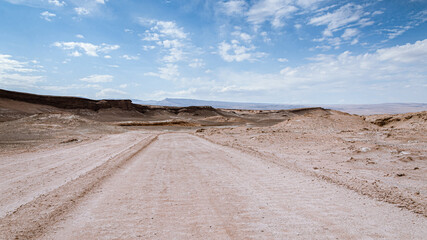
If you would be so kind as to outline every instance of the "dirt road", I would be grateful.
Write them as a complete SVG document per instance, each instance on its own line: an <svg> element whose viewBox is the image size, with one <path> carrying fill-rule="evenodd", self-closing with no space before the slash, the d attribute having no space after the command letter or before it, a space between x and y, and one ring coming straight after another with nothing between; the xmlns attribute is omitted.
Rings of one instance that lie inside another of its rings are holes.
<svg viewBox="0 0 427 240"><path fill-rule="evenodd" d="M52 224L41 238L48 239L233 239L422 239L427 235L427 222L425 217L400 209L393 205L376 201L357 194L351 191L284 168L267 161L244 154L237 150L220 146L189 134L180 133L162 135L144 150L139 152L116 172L90 193L80 199L76 206L62 216L62 220Z"/></svg>
<svg viewBox="0 0 427 240"><path fill-rule="evenodd" d="M26 239L30 238L55 239L274 239L422 239L427 235L427 220L424 216L399 208L395 205L379 202L346 189L277 165L268 160L255 157L234 149L218 145L187 133L172 133L159 135L141 132L130 132L123 134L107 136L100 139L68 146L62 146L33 153L23 154L1 158L1 194L0 239Z"/></svg>

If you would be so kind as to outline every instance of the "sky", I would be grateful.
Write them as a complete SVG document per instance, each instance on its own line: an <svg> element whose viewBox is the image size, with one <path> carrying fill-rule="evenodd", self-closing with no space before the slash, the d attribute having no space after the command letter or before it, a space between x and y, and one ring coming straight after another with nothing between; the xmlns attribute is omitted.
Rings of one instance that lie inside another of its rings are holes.
<svg viewBox="0 0 427 240"><path fill-rule="evenodd" d="M50 95L75 96L97 99L125 99L158 100L166 98L189 98L205 100L292 104L356 104L410 102L427 103L427 0L248 0L22 0L0 0L0 88L10 90Z"/></svg>

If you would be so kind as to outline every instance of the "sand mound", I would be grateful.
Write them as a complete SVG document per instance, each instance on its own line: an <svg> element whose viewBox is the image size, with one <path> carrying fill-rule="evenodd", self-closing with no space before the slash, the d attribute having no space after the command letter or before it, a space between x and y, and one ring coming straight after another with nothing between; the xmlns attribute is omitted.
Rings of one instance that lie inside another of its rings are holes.
<svg viewBox="0 0 427 240"><path fill-rule="evenodd" d="M41 113L62 112L58 108L50 106L37 104L18 101L4 98L0 98L0 122L16 120L25 117L33 115L34 114Z"/></svg>
<svg viewBox="0 0 427 240"><path fill-rule="evenodd" d="M331 110L326 109L318 107L316 108L300 108L287 110L289 113L298 115L309 116L324 116L329 115L331 114Z"/></svg>
<svg viewBox="0 0 427 240"><path fill-rule="evenodd" d="M383 127L404 128L411 129L418 128L427 129L427 111L422 111L424 112L410 113L391 115L387 114L381 115L372 115L367 117L367 121L369 121L374 124Z"/></svg>
<svg viewBox="0 0 427 240"><path fill-rule="evenodd" d="M18 141L48 138L60 138L67 137L68 134L71 133L83 136L87 134L101 132L107 132L111 133L120 132L120 128L84 118L83 117L68 113L39 113L41 114L36 114L16 120L0 123L0 130L1 134L0 141Z"/></svg>
<svg viewBox="0 0 427 240"><path fill-rule="evenodd" d="M358 130L366 128L371 128L375 126L370 123L365 121L363 117L349 114L333 110L322 109L321 108L317 109L306 109L290 110L290 112L296 114L296 115L287 120L275 125L275 127L280 128L297 128L311 130L317 130L340 131Z"/></svg>

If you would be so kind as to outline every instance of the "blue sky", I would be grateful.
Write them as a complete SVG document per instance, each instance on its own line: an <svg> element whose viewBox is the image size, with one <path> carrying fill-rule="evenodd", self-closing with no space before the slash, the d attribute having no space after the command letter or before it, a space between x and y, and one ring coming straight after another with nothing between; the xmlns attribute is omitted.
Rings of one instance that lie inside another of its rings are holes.
<svg viewBox="0 0 427 240"><path fill-rule="evenodd" d="M427 0L340 1L320 0L142 0L0 0L0 88L42 94L79 96L98 99L105 98L123 98L160 100L167 97L233 101L304 104L347 104L401 102L427 102Z"/></svg>

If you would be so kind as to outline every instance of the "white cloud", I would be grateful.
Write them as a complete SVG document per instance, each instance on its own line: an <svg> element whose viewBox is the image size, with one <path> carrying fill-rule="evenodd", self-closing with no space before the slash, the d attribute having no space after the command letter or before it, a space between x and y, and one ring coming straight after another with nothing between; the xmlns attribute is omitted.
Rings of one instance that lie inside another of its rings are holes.
<svg viewBox="0 0 427 240"><path fill-rule="evenodd" d="M285 24L284 19L291 18L297 14L309 10L315 10L320 2L325 0L260 0L253 5L246 14L248 22L253 23L251 24L259 25L265 22L269 22L274 27L281 27Z"/></svg>
<svg viewBox="0 0 427 240"><path fill-rule="evenodd" d="M83 39L86 37L82 36L84 35L78 34L77 33L76 38Z"/></svg>
<svg viewBox="0 0 427 240"><path fill-rule="evenodd" d="M175 22L169 21L162 21L147 19L140 18L139 21L143 26L147 26L150 28L145 31L143 39L145 41L149 41L154 42L164 50L162 51L168 53L162 57L161 60L164 63L173 63L178 62L184 60L187 53L183 50L189 47L187 33L184 32L183 28L179 27ZM153 46L143 46L143 49L147 51L156 48Z"/></svg>
<svg viewBox="0 0 427 240"><path fill-rule="evenodd" d="M90 10L83 7L78 7L74 8L75 12L79 15L88 15L90 14Z"/></svg>
<svg viewBox="0 0 427 240"><path fill-rule="evenodd" d="M146 30L145 35L145 37L141 40L148 41L159 41L160 39L160 35L157 33L153 33L148 30Z"/></svg>
<svg viewBox="0 0 427 240"><path fill-rule="evenodd" d="M162 79L169 80L175 80L179 77L180 73L179 74L178 66L174 64L167 64L163 67L159 67L157 73L151 72L143 74L146 76L151 76L158 77Z"/></svg>
<svg viewBox="0 0 427 240"><path fill-rule="evenodd" d="M313 50L319 49L323 51L326 51L331 49L333 47L326 45L320 45L313 47L308 50L313 51L315 51Z"/></svg>
<svg viewBox="0 0 427 240"><path fill-rule="evenodd" d="M123 91L117 89L107 88L96 93L96 97L102 97L100 98L111 97L115 97L120 96L127 95L127 93Z"/></svg>
<svg viewBox="0 0 427 240"><path fill-rule="evenodd" d="M175 39L171 40L168 39L163 41L158 41L157 44L163 46L165 48L178 48L183 47L183 45L179 40Z"/></svg>
<svg viewBox="0 0 427 240"><path fill-rule="evenodd" d="M138 18L141 25L152 27L148 31L147 29L146 33L154 33L158 34L155 36L167 37L172 38L183 39L187 38L187 33L184 32L183 28L179 27L178 27L176 23L172 21L162 21L151 19ZM155 40L159 40L157 39L152 39Z"/></svg>
<svg viewBox="0 0 427 240"><path fill-rule="evenodd" d="M140 57L136 56L122 55L121 58L128 60L139 60L139 58Z"/></svg>
<svg viewBox="0 0 427 240"><path fill-rule="evenodd" d="M102 43L99 48L99 51L102 52L108 52L119 49L121 47L118 45L111 45Z"/></svg>
<svg viewBox="0 0 427 240"><path fill-rule="evenodd" d="M195 68L200 68L205 66L205 64L203 60L201 59L193 59L193 60L189 65L190 67Z"/></svg>
<svg viewBox="0 0 427 240"><path fill-rule="evenodd" d="M162 58L163 61L171 63L176 62L183 60L184 56L184 54L183 49L184 45L180 40L174 39L173 40L169 40L159 41L156 43L160 46L161 46L166 49L169 53Z"/></svg>
<svg viewBox="0 0 427 240"><path fill-rule="evenodd" d="M252 36L246 33L238 31L234 31L236 32L232 32L231 35L239 38L244 41L249 43L250 41L251 43L252 37Z"/></svg>
<svg viewBox="0 0 427 240"><path fill-rule="evenodd" d="M82 55L79 51L75 51L71 53L70 52L69 56L78 57L82 56Z"/></svg>
<svg viewBox="0 0 427 240"><path fill-rule="evenodd" d="M144 45L143 48L144 51L152 50L156 48L156 46L150 45Z"/></svg>
<svg viewBox="0 0 427 240"><path fill-rule="evenodd" d="M372 16L379 15L383 14L385 12L378 10L376 12L375 10L372 14Z"/></svg>
<svg viewBox="0 0 427 240"><path fill-rule="evenodd" d="M354 55L347 51L339 55L318 55L312 59L313 63L294 68L287 67L280 72L284 78L284 82L293 83L306 83L321 82L329 84L335 82L345 82L349 84L353 82L361 82L368 83L393 81L402 82L406 80L425 82L427 75L427 71L424 67L427 63L427 39L416 43L393 47L378 50L374 53Z"/></svg>
<svg viewBox="0 0 427 240"><path fill-rule="evenodd" d="M296 3L298 5L301 7L306 8L313 8L313 9L317 7L318 3L322 2L324 0L297 0Z"/></svg>
<svg viewBox="0 0 427 240"><path fill-rule="evenodd" d="M413 26L408 25L406 26L397 26L396 28L392 29L384 30L388 32L388 39L393 39L401 35L407 31L408 30L412 28Z"/></svg>
<svg viewBox="0 0 427 240"><path fill-rule="evenodd" d="M344 43L354 45L358 43L358 39L361 32L358 28L362 28L375 24L369 17L379 14L378 12L371 13L364 10L364 6L351 3L349 3L337 8L333 7L321 12L321 15L310 18L309 24L317 26L327 26L323 31L323 38L314 39L314 41L322 42L321 41L327 42L328 46L317 46L325 49L329 48L329 49L333 48L337 49ZM337 32L341 31L340 36L334 36ZM325 12L331 9L334 9L330 12Z"/></svg>
<svg viewBox="0 0 427 240"><path fill-rule="evenodd" d="M167 21L157 21L155 28L157 28L160 33L164 35L172 37L182 39L184 39L188 36L186 35L188 34L184 33L183 28L179 28L176 24L175 22Z"/></svg>
<svg viewBox="0 0 427 240"><path fill-rule="evenodd" d="M427 10L423 10L412 16L411 15L411 20L405 25L400 26L396 26L392 28L388 29L383 29L382 31L387 33L388 39L388 40L396 38L397 37L403 34L407 31L414 28L427 21ZM384 42L387 41L387 40L384 40Z"/></svg>
<svg viewBox="0 0 427 240"><path fill-rule="evenodd" d="M259 25L266 21L269 21L273 27L280 27L285 24L281 21L287 17L291 17L293 13L295 13L298 9L291 1L285 0L261 0L253 5L249 10L247 14L247 18L249 22L255 24Z"/></svg>
<svg viewBox="0 0 427 240"><path fill-rule="evenodd" d="M271 38L268 36L267 32L261 32L260 34L262 37L264 42L266 43L270 43L271 42Z"/></svg>
<svg viewBox="0 0 427 240"><path fill-rule="evenodd" d="M111 45L103 43L99 45L95 45L90 43L80 42L56 42L52 44L54 45L53 46L60 48L64 50L75 50L69 55L77 57L82 55L82 52L89 56L93 56L95 57L100 56L97 54L103 53L107 53L111 51L119 49L121 47L118 45Z"/></svg>
<svg viewBox="0 0 427 240"><path fill-rule="evenodd" d="M325 25L328 27L324 30L323 35L327 37L332 37L334 32L340 30L346 26L351 23L356 23L361 20L364 15L363 7L361 6L350 3L343 6L331 13L331 12L325 14L320 16L314 17L310 19L309 24L317 26ZM366 24L368 22L366 18L359 24Z"/></svg>
<svg viewBox="0 0 427 240"><path fill-rule="evenodd" d="M53 17L56 17L56 14L48 12L49 11L45 11L40 14L42 19L46 20L47 21L51 21Z"/></svg>
<svg viewBox="0 0 427 240"><path fill-rule="evenodd" d="M236 14L239 15L243 14L247 7L247 5L245 1L243 0L231 0L227 1L221 2L220 1L219 6L220 11L227 15L232 16Z"/></svg>
<svg viewBox="0 0 427 240"><path fill-rule="evenodd" d="M122 84L118 87L123 88L127 88L128 86L128 84Z"/></svg>
<svg viewBox="0 0 427 240"><path fill-rule="evenodd" d="M85 89L92 88L98 90L102 89L102 86L101 86L97 84L72 84L70 85L60 86L50 85L44 86L40 86L41 89L58 92L58 91L62 91L74 89Z"/></svg>
<svg viewBox="0 0 427 240"><path fill-rule="evenodd" d="M157 91L150 95L150 98L154 99L158 99L171 98L185 97L186 98L191 97L193 93L197 92L197 89L195 88L190 88L188 89L176 91Z"/></svg>
<svg viewBox="0 0 427 240"><path fill-rule="evenodd" d="M63 1L55 0L48 0L48 3L54 5L58 7L62 7L66 5L67 4Z"/></svg>
<svg viewBox="0 0 427 240"><path fill-rule="evenodd" d="M40 66L34 65L38 62L24 62L13 59L11 55L0 54L0 86L7 87L15 86L16 87L34 87L36 83L40 82L42 80L42 76L36 75L32 75L35 73L40 71Z"/></svg>
<svg viewBox="0 0 427 240"><path fill-rule="evenodd" d="M163 62L171 63L178 62L184 59L184 53L182 49L176 48L173 48L169 49L169 54L164 56L162 59Z"/></svg>
<svg viewBox="0 0 427 240"><path fill-rule="evenodd" d="M278 58L277 61L284 63L284 62L288 62L289 60L285 58Z"/></svg>
<svg viewBox="0 0 427 240"><path fill-rule="evenodd" d="M367 88L373 85L386 85L392 82L402 84L408 81L420 84L426 80L427 74L425 67L427 63L427 40L410 44L377 50L375 53L368 54L353 55L347 51L337 55L318 55L312 59L312 63L293 68L287 67L280 72L285 85L301 85L305 84L312 85L318 84L322 85L345 86L350 89L352 85L364 86Z"/></svg>
<svg viewBox="0 0 427 240"><path fill-rule="evenodd" d="M74 10L76 14L80 17L84 17L103 13L101 10L104 5L106 4L107 0L74 0L72 1L75 6ZM79 18L75 18L73 19L77 19Z"/></svg>
<svg viewBox="0 0 427 240"><path fill-rule="evenodd" d="M113 58L109 55L105 55L104 58L106 59L110 59Z"/></svg>
<svg viewBox="0 0 427 240"><path fill-rule="evenodd" d="M361 32L357 29L353 28L347 28L344 32L341 37L345 40L348 40L358 35Z"/></svg>
<svg viewBox="0 0 427 240"><path fill-rule="evenodd" d="M82 78L79 80L86 82L95 83L99 83L112 82L114 78L112 75L103 75L96 74L83 78Z"/></svg>
<svg viewBox="0 0 427 240"><path fill-rule="evenodd" d="M427 64L427 39L422 41L418 41L413 44L408 43L408 44L393 47L384 49L378 49L375 55L382 61L391 61L395 63L412 63L414 67L419 66L426 66L423 64ZM424 68L424 71L427 71L427 69Z"/></svg>
<svg viewBox="0 0 427 240"><path fill-rule="evenodd" d="M309 63L294 67L283 68L280 73L262 74L252 71L235 72L227 70L223 70L216 73L215 79L220 80L204 90L198 85L191 85L196 88L198 94L205 90L204 96L222 96L226 97L249 96L254 100L257 93L263 99L282 100L284 99L271 97L286 94L292 95L301 101L313 101L313 96L320 96L324 99L326 94L334 92L327 101L336 101L337 96L341 98L352 95L357 99L357 95L369 94L374 100L376 95L387 94L398 94L390 97L394 99L406 99L399 96L401 89L410 85L410 89L421 93L427 91L426 81L427 77L427 39L422 41L389 48L380 49L373 53L353 54L347 51L337 55L328 55L320 54L310 59ZM360 102L365 101L360 98Z"/></svg>
<svg viewBox="0 0 427 240"><path fill-rule="evenodd" d="M259 52L254 52L255 48L253 45L247 46L241 45L239 41L235 40L233 40L229 43L223 42L219 44L218 49L218 53L225 61L230 62L234 61L239 62L247 60L252 61L256 60L266 55L265 53Z"/></svg>
<svg viewBox="0 0 427 240"><path fill-rule="evenodd" d="M27 62L21 62L17 60L12 59L11 55L0 54L0 71L1 73L10 72L15 72L26 73L38 71L36 69L29 67L29 63ZM36 62L31 62L34 63L38 63Z"/></svg>
<svg viewBox="0 0 427 240"><path fill-rule="evenodd" d="M180 78L180 86L185 90L155 92L153 96L159 97L187 97L191 96L196 97L224 99L237 99L245 101L257 101L256 99L265 99L263 101L312 103L318 98L326 99L323 103L331 103L344 99L357 102L393 100L401 101L409 98L400 96L414 91L410 99L426 99L420 93L427 91L426 81L427 77L427 39L410 44L380 49L372 53L356 54L346 51L336 55L328 55L320 54L310 59L308 63L295 67L287 67L276 73L265 74L254 71L234 71L225 69L216 71L206 79L190 79ZM369 100L363 99L366 94L370 96Z"/></svg>

